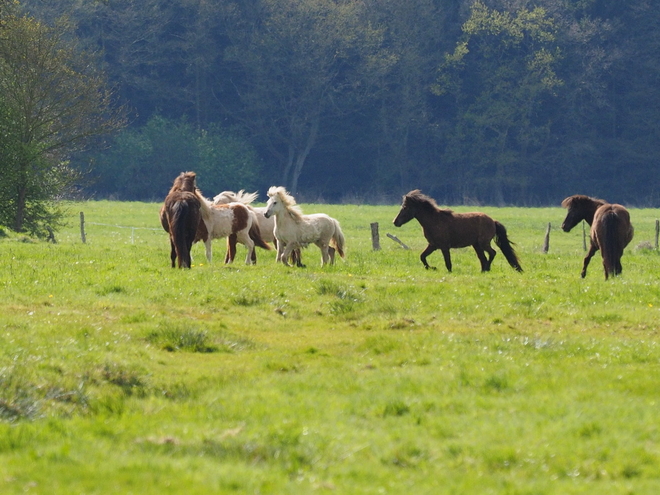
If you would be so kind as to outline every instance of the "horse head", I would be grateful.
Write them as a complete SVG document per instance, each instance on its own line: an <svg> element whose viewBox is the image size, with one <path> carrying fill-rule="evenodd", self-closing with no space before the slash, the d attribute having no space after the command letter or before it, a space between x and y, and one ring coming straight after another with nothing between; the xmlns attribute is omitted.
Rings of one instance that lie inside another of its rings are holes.
<svg viewBox="0 0 660 495"><path fill-rule="evenodd" d="M420 190L416 189L403 196L402 203L399 213L393 221L393 223L396 227L400 227L414 218L417 210L417 205L421 202L428 202L432 201L431 199L422 194Z"/></svg>
<svg viewBox="0 0 660 495"><path fill-rule="evenodd" d="M568 209L567 215L563 222L561 227L564 232L568 232L577 225L580 221L584 220L590 225L592 224L594 215L597 209L607 202L583 195L574 195L562 200L561 206Z"/></svg>
<svg viewBox="0 0 660 495"><path fill-rule="evenodd" d="M276 215L280 212L285 211L292 211L296 204L294 197L289 195L285 188L281 186L273 186L269 188L267 195L268 195L269 199L266 205L264 216L269 219L272 215Z"/></svg>
<svg viewBox="0 0 660 495"><path fill-rule="evenodd" d="M191 171L186 172L182 172L174 181L170 193L178 191L182 191L195 192L196 186L196 173Z"/></svg>

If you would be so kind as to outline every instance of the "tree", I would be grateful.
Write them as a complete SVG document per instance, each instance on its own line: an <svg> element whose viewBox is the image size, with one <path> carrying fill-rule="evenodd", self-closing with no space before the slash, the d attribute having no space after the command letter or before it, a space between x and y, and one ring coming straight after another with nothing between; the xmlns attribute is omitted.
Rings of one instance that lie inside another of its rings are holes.
<svg viewBox="0 0 660 495"><path fill-rule="evenodd" d="M3 154L0 188L2 208L0 222L18 232L25 230L37 235L44 235L46 227L57 228L60 214L54 202L71 190L80 176L68 165L69 153L79 150L92 138L112 131L123 125L122 108L114 109L111 100L111 91L107 89L103 74L96 69L95 57L79 48L75 40L70 37L71 28L64 20L51 28L27 16L10 15L3 20L3 34L0 38L0 149Z"/></svg>
<svg viewBox="0 0 660 495"><path fill-rule="evenodd" d="M118 133L112 141L110 149L94 155L93 159L95 166L93 189L100 196L128 200L161 200L167 192L174 177L187 170L194 170L197 174L199 185L207 195L214 195L224 190L246 189L251 191L258 187L261 165L254 149L247 139L229 130L214 126L200 131L184 119L175 121L154 115L144 126L127 128Z"/></svg>
<svg viewBox="0 0 660 495"><path fill-rule="evenodd" d="M295 193L306 161L322 132L323 119L346 111L347 105L344 98L348 93L355 99L360 92L360 86L354 75L368 57L364 53L376 51L380 40L378 31L360 23L362 2L338 2L331 0L257 0L249 5L236 5L236 16L228 34L232 43L225 53L240 75L237 79L236 95L242 103L242 113L234 113L278 162L279 166L274 178Z"/></svg>
<svg viewBox="0 0 660 495"><path fill-rule="evenodd" d="M522 9L512 12L492 10L479 1L471 6L471 15L463 26L464 36L441 68L438 83L434 89L437 94L451 96L456 113L453 129L448 136L444 158L457 171L454 178L460 196L501 204L511 197L529 194L529 179L533 174L533 168L538 165L549 135L549 124L541 111L545 102L562 83L555 72L559 52L555 40L555 28L551 19L542 8Z"/></svg>

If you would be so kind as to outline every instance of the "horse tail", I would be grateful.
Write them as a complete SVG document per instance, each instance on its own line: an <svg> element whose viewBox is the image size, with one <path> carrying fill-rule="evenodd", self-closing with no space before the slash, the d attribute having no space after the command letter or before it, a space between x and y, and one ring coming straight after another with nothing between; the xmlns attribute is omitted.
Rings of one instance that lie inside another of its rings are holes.
<svg viewBox="0 0 660 495"><path fill-rule="evenodd" d="M333 244L340 257L344 258L345 256L344 250L345 246L345 238L339 224L337 220L333 219L334 224L335 228L334 233L332 237Z"/></svg>
<svg viewBox="0 0 660 495"><path fill-rule="evenodd" d="M272 250L271 246L263 240L258 223L255 219L249 231L249 236L255 244L255 246L262 248L266 250Z"/></svg>
<svg viewBox="0 0 660 495"><path fill-rule="evenodd" d="M600 227L602 233L603 242L599 242L602 256L606 277L610 275L615 276L619 274L619 260L623 250L620 229L622 228L621 221L616 212L611 211L601 218Z"/></svg>
<svg viewBox="0 0 660 495"><path fill-rule="evenodd" d="M495 242L502 252L510 265L512 267L521 273L523 270L521 266L517 255L513 247L513 243L508 238L506 229L503 224L495 220L495 227L496 233L495 238Z"/></svg>
<svg viewBox="0 0 660 495"><path fill-rule="evenodd" d="M191 208L188 202L180 200L175 202L171 207L170 216L170 232L176 252L179 268L191 268L191 258L187 240L189 229L188 221L190 216L192 216Z"/></svg>
<svg viewBox="0 0 660 495"><path fill-rule="evenodd" d="M199 190L200 189L195 189L195 194L200 204L200 212L203 220L208 222L211 218L212 213L211 206L212 203L203 196Z"/></svg>

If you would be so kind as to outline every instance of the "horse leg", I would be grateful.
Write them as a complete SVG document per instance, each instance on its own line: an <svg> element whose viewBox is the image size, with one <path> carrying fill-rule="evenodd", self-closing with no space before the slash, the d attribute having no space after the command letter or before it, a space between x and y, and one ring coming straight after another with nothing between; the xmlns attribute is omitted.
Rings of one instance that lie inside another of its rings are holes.
<svg viewBox="0 0 660 495"><path fill-rule="evenodd" d="M210 263L212 262L212 241L210 235L209 235L207 239L204 241L205 245L205 249L207 261Z"/></svg>
<svg viewBox="0 0 660 495"><path fill-rule="evenodd" d="M434 269L435 271L436 267L431 266L427 263L426 258L437 249L436 247L431 244L429 244L425 250L420 254L420 259L426 269ZM451 271L451 261L448 262L448 251L445 256L445 260L446 264L449 263L448 270ZM444 256L444 250L443 253Z"/></svg>
<svg viewBox="0 0 660 495"><path fill-rule="evenodd" d="M497 253L491 246L490 243L484 247L485 251L489 254L488 261L488 271L492 265L492 263Z"/></svg>
<svg viewBox="0 0 660 495"><path fill-rule="evenodd" d="M304 268L307 266L302 263L301 250L299 249L294 249L292 252L291 259L292 263L296 265L296 266L300 268Z"/></svg>
<svg viewBox="0 0 660 495"><path fill-rule="evenodd" d="M175 244L170 237L171 247L171 264L172 268L175 268L176 266L176 260L177 256Z"/></svg>
<svg viewBox="0 0 660 495"><path fill-rule="evenodd" d="M490 270L490 264L489 260L485 257L484 251L478 244L474 244L473 247L476 253L481 264L481 268L482 272L485 272Z"/></svg>
<svg viewBox="0 0 660 495"><path fill-rule="evenodd" d="M328 246L324 244L319 244L319 247L321 251L322 259L322 266L326 265L329 261L329 259Z"/></svg>
<svg viewBox="0 0 660 495"><path fill-rule="evenodd" d="M335 251L336 251L333 247L329 247L328 249L328 253L330 257L330 261L334 266L335 260Z"/></svg>
<svg viewBox="0 0 660 495"><path fill-rule="evenodd" d="M278 240L277 245L277 253L276 262L283 262L283 259L282 259L285 248L286 247L284 243Z"/></svg>
<svg viewBox="0 0 660 495"><path fill-rule="evenodd" d="M282 263L286 266L290 266L288 262L289 257L291 256L291 252L293 251L294 245L293 243L289 243L284 247L283 252L281 258Z"/></svg>
<svg viewBox="0 0 660 495"><path fill-rule="evenodd" d="M452 271L452 265L450 253L450 249L448 248L443 248L445 249L441 249L444 259L447 270L450 272Z"/></svg>
<svg viewBox="0 0 660 495"><path fill-rule="evenodd" d="M227 239L227 252L225 258L225 265L233 262L235 258L236 252L237 238L236 234L230 234Z"/></svg>
<svg viewBox="0 0 660 495"><path fill-rule="evenodd" d="M586 277L586 271L591 259L599 248L592 240L589 251L585 257L583 262L583 266L581 274L581 277L584 278ZM607 278L607 272L606 274L606 280Z"/></svg>
<svg viewBox="0 0 660 495"><path fill-rule="evenodd" d="M253 264L253 257L256 261L256 258L254 258L255 250L255 246L253 241L248 237L244 243L247 249L246 262L247 265Z"/></svg>

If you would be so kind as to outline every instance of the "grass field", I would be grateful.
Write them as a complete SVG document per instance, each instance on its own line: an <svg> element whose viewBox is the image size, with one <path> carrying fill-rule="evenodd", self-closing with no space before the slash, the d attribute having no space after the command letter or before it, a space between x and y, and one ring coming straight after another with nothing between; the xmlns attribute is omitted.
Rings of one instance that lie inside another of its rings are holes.
<svg viewBox="0 0 660 495"><path fill-rule="evenodd" d="M318 248L304 250L305 270L275 265L273 252L258 251L259 264L223 266L224 241L215 241L215 263L205 263L203 244L193 247L194 267L188 271L169 268L169 242L158 221L159 204L103 202L70 204L71 225L57 235L57 244L34 241L12 233L0 239L0 493L97 494L229 493L282 494L660 494L660 254L652 248L659 210L631 209L636 236L623 257L623 276L605 282L599 255L595 256L585 279L579 277L583 254L581 227L568 234L559 230L565 212L560 208L481 208L506 226L526 271L517 274L499 253L490 273L481 273L473 250L453 250L454 271L447 274L439 251L428 258L438 271L425 271L418 257L426 244L416 220L396 230L391 224L398 206L302 205L305 213L324 211L340 220L347 239L347 259L322 269ZM370 222L379 222L382 250L372 251ZM87 243L80 242L79 211L85 212ZM547 223L552 225L549 254L541 253ZM405 251L384 235L392 232L413 249Z"/></svg>

